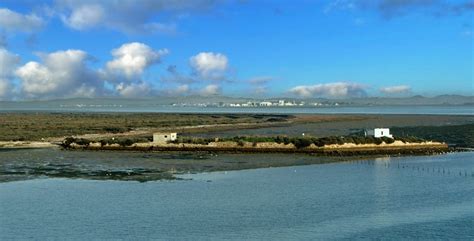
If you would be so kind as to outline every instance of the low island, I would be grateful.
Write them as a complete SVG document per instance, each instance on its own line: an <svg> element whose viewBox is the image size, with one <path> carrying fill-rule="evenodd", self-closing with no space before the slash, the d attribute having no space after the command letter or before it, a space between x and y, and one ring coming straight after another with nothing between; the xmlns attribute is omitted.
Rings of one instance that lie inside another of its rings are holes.
<svg viewBox="0 0 474 241"><path fill-rule="evenodd" d="M67 137L60 145L64 148L70 150L97 150L120 151L142 151L146 152L169 151L193 151L223 153L306 153L329 156L333 155L338 156L370 155L417 154L425 154L440 153L448 151L448 144L440 142L424 140L420 138L411 137L407 138L398 137L350 136L342 136L338 137L334 136L318 138L312 137L296 137L278 136L274 137L268 136L238 136L230 138L195 138L177 137L177 133L159 133L154 135L153 140L143 139L118 138L104 139L94 141L82 138Z"/></svg>

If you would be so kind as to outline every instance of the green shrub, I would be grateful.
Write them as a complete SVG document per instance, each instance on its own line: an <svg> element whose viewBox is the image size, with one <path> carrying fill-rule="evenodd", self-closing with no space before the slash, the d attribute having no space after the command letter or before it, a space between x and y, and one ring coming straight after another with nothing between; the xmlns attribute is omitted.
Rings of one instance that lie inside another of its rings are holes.
<svg viewBox="0 0 474 241"><path fill-rule="evenodd" d="M134 144L134 141L130 139L121 139L123 140L119 140L118 143L119 145L123 147L130 146Z"/></svg>
<svg viewBox="0 0 474 241"><path fill-rule="evenodd" d="M71 144L75 142L75 138L71 137L66 137L62 143L61 145L65 148L71 147L70 146Z"/></svg>
<svg viewBox="0 0 474 241"><path fill-rule="evenodd" d="M382 137L382 139L386 144L390 144L394 143L395 140L392 138L386 137Z"/></svg>
<svg viewBox="0 0 474 241"><path fill-rule="evenodd" d="M295 147L299 149L307 147L311 145L312 143L313 142L309 139L305 138L298 138L294 139L293 143L295 146Z"/></svg>
<svg viewBox="0 0 474 241"><path fill-rule="evenodd" d="M83 138L77 138L79 139L75 139L74 142L79 145L84 146L89 146L91 142L90 140Z"/></svg>

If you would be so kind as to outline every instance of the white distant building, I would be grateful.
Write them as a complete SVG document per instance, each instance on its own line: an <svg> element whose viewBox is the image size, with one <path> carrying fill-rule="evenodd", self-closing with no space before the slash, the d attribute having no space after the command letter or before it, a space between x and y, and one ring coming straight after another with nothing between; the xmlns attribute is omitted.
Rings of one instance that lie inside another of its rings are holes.
<svg viewBox="0 0 474 241"><path fill-rule="evenodd" d="M265 102L261 102L258 104L262 107L266 107L271 106L274 104L272 102L264 101Z"/></svg>
<svg viewBox="0 0 474 241"><path fill-rule="evenodd" d="M161 144L165 144L171 141L173 141L177 139L177 133L154 133L153 136L153 143Z"/></svg>
<svg viewBox="0 0 474 241"><path fill-rule="evenodd" d="M365 136L373 136L377 138L385 137L392 138L393 138L393 135L390 134L390 129L388 128L376 128L372 130L366 130L365 132Z"/></svg>

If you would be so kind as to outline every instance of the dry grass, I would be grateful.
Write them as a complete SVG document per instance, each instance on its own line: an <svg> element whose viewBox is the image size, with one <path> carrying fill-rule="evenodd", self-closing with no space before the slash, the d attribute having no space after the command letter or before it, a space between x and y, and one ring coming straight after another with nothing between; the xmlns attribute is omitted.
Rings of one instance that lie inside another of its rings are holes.
<svg viewBox="0 0 474 241"><path fill-rule="evenodd" d="M222 114L218 115L210 114L185 114L137 113L2 113L0 116L0 140L4 141L19 140L38 140L50 138L77 135L104 133L122 133L134 131L138 134L143 134L147 132L146 130L163 129L171 129L179 127L189 126L238 124L239 123L273 123L286 121L292 117L284 115L256 115L234 114Z"/></svg>

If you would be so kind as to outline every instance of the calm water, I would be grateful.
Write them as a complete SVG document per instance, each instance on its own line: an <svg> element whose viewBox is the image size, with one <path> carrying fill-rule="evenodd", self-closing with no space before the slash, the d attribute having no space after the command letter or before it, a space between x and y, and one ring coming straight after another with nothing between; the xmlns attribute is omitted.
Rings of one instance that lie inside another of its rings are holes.
<svg viewBox="0 0 474 241"><path fill-rule="evenodd" d="M257 239L422 239L474 239L474 152L437 156L389 158L363 162L354 162L318 165L185 175L191 181L171 181L140 183L134 182L51 179L41 179L0 184L0 240L31 238L37 240L59 239L123 239L142 240L158 238L168 240L172 239L189 240L234 239L238 240Z"/></svg>
<svg viewBox="0 0 474 241"><path fill-rule="evenodd" d="M25 111L67 112L138 112L161 113L232 113L285 114L417 114L450 115L474 115L474 106L380 106L358 107L295 107L291 108L285 107L263 108L241 108L219 107L184 107L162 106L155 106L151 107L147 106L98 107L55 107L48 106L32 107L20 107L0 106L0 112Z"/></svg>

